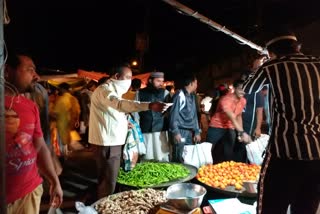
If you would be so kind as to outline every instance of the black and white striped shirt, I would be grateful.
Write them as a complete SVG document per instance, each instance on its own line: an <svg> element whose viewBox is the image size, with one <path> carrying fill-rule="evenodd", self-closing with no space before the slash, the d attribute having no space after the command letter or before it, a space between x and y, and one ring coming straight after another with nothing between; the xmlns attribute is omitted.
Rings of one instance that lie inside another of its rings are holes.
<svg viewBox="0 0 320 214"><path fill-rule="evenodd" d="M245 92L250 93L258 91L265 85L269 83L270 89L270 106L272 118L272 128L270 140L271 152L275 154L278 158L297 160L313 160L320 159L320 58L298 54L285 56L278 59L272 60L264 65L245 82L244 87Z"/></svg>

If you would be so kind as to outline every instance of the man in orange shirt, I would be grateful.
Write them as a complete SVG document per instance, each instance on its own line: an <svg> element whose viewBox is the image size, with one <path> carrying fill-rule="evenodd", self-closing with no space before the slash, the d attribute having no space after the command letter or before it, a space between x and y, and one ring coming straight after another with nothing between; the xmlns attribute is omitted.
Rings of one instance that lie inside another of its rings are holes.
<svg viewBox="0 0 320 214"><path fill-rule="evenodd" d="M233 93L229 93L219 99L218 105L215 112L211 118L207 135L207 141L213 143L213 158L214 162L218 163L219 162L233 160L234 158L234 148L236 137L236 131L240 140L244 142L250 142L251 140L250 136L243 130L242 123L242 112L246 104L246 101L244 97L245 93L242 89L243 81L238 80L233 83L234 91ZM221 150L223 147L223 153Z"/></svg>

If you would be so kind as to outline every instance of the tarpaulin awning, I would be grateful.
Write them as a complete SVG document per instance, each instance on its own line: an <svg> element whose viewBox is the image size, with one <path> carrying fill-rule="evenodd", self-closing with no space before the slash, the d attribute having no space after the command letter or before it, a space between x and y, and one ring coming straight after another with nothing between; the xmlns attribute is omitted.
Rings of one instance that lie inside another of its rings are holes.
<svg viewBox="0 0 320 214"><path fill-rule="evenodd" d="M40 78L41 81L45 81L59 78L70 78L68 77L73 78L77 78L78 76L78 74L76 73L72 73L68 74L64 73L62 74L46 75L41 75Z"/></svg>
<svg viewBox="0 0 320 214"><path fill-rule="evenodd" d="M136 75L135 75L131 78L134 79L136 78L141 80L141 88L143 88L147 86L147 83L150 76L150 72L148 72L148 73Z"/></svg>
<svg viewBox="0 0 320 214"><path fill-rule="evenodd" d="M58 87L59 84L65 82L69 84L72 88L73 90L77 90L77 88L82 87L88 79L96 81L103 77L109 77L109 75L105 73L93 71L88 71L81 69L77 69L77 73L69 74L52 75L48 75L40 76L41 80L46 81L51 85ZM141 80L141 88L142 88L146 87L148 80L150 76L151 72L140 74L132 76L132 79L136 78ZM165 82L164 86L169 85L174 85L173 82L169 81Z"/></svg>
<svg viewBox="0 0 320 214"><path fill-rule="evenodd" d="M57 78L53 78L46 81L51 85L58 88L59 84L64 83L64 82L69 84L73 91L76 91L82 89L82 88L86 83L85 79L84 78L74 77L59 77Z"/></svg>
<svg viewBox="0 0 320 214"><path fill-rule="evenodd" d="M105 73L103 73L92 71L87 71L82 69L78 69L77 73L79 77L82 77L91 79L97 81L101 78L104 77L108 77L109 75ZM150 75L150 72L147 73L135 75L132 78L132 79L137 78L141 80L142 84L141 83L141 88L142 88L146 87L148 79Z"/></svg>
<svg viewBox="0 0 320 214"><path fill-rule="evenodd" d="M78 69L77 73L79 77L89 78L89 79L97 81L101 78L104 77L108 77L109 75L105 73L92 71L87 71L82 69Z"/></svg>

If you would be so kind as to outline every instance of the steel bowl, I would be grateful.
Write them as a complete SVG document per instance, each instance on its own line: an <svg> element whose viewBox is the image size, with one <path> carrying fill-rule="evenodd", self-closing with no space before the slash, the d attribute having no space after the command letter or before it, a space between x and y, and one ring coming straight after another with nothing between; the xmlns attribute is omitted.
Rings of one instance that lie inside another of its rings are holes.
<svg viewBox="0 0 320 214"><path fill-rule="evenodd" d="M167 193L168 204L179 210L191 211L192 210L198 207L200 207L203 200L204 195L207 193L206 189L202 186L197 184L189 183L178 183L180 184L175 184L168 187L167 191L166 195Z"/></svg>
<svg viewBox="0 0 320 214"><path fill-rule="evenodd" d="M257 192L257 181L244 181L243 184L244 187L248 193L252 193L256 194Z"/></svg>

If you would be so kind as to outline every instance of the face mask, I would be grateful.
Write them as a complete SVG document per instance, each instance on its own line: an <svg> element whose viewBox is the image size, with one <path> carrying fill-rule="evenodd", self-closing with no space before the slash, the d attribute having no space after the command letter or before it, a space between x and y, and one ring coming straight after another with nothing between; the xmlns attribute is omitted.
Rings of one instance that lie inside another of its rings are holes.
<svg viewBox="0 0 320 214"><path fill-rule="evenodd" d="M126 93L129 89L131 85L131 80L120 80L112 79L113 82L115 86L116 90L119 95L122 95Z"/></svg>

